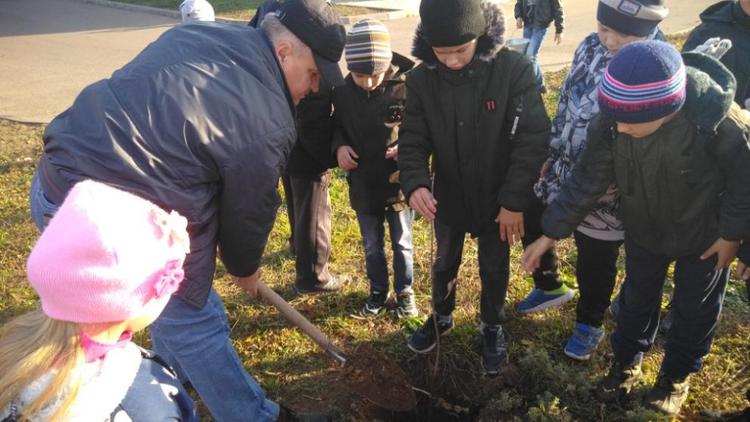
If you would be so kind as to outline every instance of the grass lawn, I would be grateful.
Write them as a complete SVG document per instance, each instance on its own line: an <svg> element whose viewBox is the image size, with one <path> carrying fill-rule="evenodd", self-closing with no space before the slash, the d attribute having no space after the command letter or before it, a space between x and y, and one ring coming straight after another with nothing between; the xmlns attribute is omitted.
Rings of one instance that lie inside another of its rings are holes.
<svg viewBox="0 0 750 422"><path fill-rule="evenodd" d="M210 0L211 3L214 8L217 17L242 20L250 20L258 6L263 3L263 0ZM173 10L177 10L183 0L114 0L120 2L147 6ZM346 16L382 12L382 10L363 7L349 6L335 6L339 14Z"/></svg>
<svg viewBox="0 0 750 422"><path fill-rule="evenodd" d="M221 266L217 271L215 285L225 302L231 325L233 342L249 372L256 377L272 398L297 410L328 413L335 420L384 420L641 421L665 419L640 407L637 400L606 406L593 399L591 387L607 371L610 349L608 341L603 342L595 356L585 364L567 359L561 350L572 330L576 300L559 309L524 317L514 311L514 306L530 290L533 282L518 269L519 248L514 248L505 327L509 340L510 360L508 372L494 380L482 379L477 345L479 290L476 242L467 238L459 279L455 330L441 342L440 352L418 357L406 348L407 335L421 322L421 318L399 321L390 315L376 320L364 320L351 317L363 304L368 290L359 231L354 214L348 204L347 187L342 175L336 171L331 184L333 215L333 252L330 265L333 274L349 274L353 280L341 293L297 298L291 290L294 280L294 260L287 251L288 223L282 207L270 238L263 263L263 278L345 350L354 350L358 344L370 344L399 363L417 387L435 395L431 401L420 393L419 416L386 414L354 396L345 387L334 364L299 331L290 327L273 307L250 299L232 284ZM42 127L0 121L0 323L37 306L37 299L25 279L25 260L38 233L29 218L27 192L41 148ZM750 314L744 284L731 280L714 346L700 375L693 378L690 397L683 411L684 420L694 420L701 409L733 409L744 407L744 392L750 383ZM414 229L415 277L418 305L423 316L430 312L430 232L423 219L417 219ZM570 240L561 243L562 275L568 286L575 287L575 251ZM664 335L659 335L656 346L644 362L645 379L653 383L663 354ZM547 74L549 93L546 99L550 112L565 71ZM148 336L141 332L135 340L148 347ZM605 329L611 334L615 325L608 318ZM637 398L647 389L642 385L634 391ZM238 4L216 0L214 5ZM211 420L203 408L203 420ZM621 270L618 285L624 276Z"/></svg>

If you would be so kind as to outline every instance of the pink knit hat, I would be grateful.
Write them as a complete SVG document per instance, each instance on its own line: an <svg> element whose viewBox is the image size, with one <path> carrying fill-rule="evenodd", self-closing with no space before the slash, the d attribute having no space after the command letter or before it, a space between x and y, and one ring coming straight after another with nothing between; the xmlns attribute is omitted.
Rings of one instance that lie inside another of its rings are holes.
<svg viewBox="0 0 750 422"><path fill-rule="evenodd" d="M74 186L32 250L27 266L28 279L40 297L43 311L53 319L82 323L92 323L124 321L139 314L144 305L152 299L175 293L184 276L182 266L185 256L189 251L189 241L186 229L187 220L174 211L169 214L152 203L134 195L94 181L83 181Z"/></svg>

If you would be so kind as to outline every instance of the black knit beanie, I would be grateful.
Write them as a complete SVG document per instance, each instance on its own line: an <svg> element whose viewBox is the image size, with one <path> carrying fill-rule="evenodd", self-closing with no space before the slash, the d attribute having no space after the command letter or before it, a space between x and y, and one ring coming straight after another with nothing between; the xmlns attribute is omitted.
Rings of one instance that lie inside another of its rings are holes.
<svg viewBox="0 0 750 422"><path fill-rule="evenodd" d="M480 4L480 0L422 0L420 4L420 13L422 34L426 41L433 47L442 47L462 45L484 34L487 28L487 23Z"/></svg>

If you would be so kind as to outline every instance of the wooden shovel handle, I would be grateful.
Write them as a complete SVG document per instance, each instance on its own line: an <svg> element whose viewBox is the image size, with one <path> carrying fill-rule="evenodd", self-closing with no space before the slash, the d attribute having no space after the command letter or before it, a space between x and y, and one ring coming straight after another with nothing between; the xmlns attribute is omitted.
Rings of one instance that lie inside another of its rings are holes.
<svg viewBox="0 0 750 422"><path fill-rule="evenodd" d="M287 303L282 297L259 280L258 283L258 294L267 302L273 306L292 324L301 330L331 356L343 366L346 362L346 358L341 350L333 344L327 336L301 314Z"/></svg>

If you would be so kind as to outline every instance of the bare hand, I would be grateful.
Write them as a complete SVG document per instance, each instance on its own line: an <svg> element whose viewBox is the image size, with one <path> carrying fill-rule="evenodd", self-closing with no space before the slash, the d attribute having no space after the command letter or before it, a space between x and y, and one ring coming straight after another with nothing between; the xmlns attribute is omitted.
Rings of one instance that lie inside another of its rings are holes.
<svg viewBox="0 0 750 422"><path fill-rule="evenodd" d="M522 255L521 262L523 270L529 273L532 273L538 269L540 265L540 258L555 244L555 240L543 235L525 249Z"/></svg>
<svg viewBox="0 0 750 422"><path fill-rule="evenodd" d="M735 258L740 244L740 241L729 241L719 238L712 246L701 255L702 260L708 259L714 255L717 255L717 262L714 269L718 270L722 268L727 268Z"/></svg>
<svg viewBox="0 0 750 422"><path fill-rule="evenodd" d="M524 24L524 22L522 18L517 18L516 21L516 25L518 29L523 28Z"/></svg>
<svg viewBox="0 0 750 422"><path fill-rule="evenodd" d="M396 161L398 161L398 147L397 145L386 149L385 158L388 159L392 159Z"/></svg>
<svg viewBox="0 0 750 422"><path fill-rule="evenodd" d="M737 265L736 272L736 276L741 279L746 281L750 279L750 267L740 260L739 260Z"/></svg>
<svg viewBox="0 0 750 422"><path fill-rule="evenodd" d="M562 42L563 38L563 34L562 32L560 33L556 33L554 37L554 41L556 45L560 45Z"/></svg>
<svg viewBox="0 0 750 422"><path fill-rule="evenodd" d="M359 158L355 151L351 147L347 145L343 145L338 148L336 153L338 165L344 170L349 171L357 168L358 164L356 160Z"/></svg>
<svg viewBox="0 0 750 422"><path fill-rule="evenodd" d="M539 177L541 178L545 177L548 173L552 165L552 162L549 160L547 160L542 166L540 170L540 173Z"/></svg>
<svg viewBox="0 0 750 422"><path fill-rule="evenodd" d="M412 193L409 199L409 203L410 207L417 211L429 221L433 221L435 217L437 202L429 189L421 186Z"/></svg>
<svg viewBox="0 0 750 422"><path fill-rule="evenodd" d="M504 242L508 242L512 246L516 241L521 239L524 235L524 227L523 212L513 212L501 207L501 209L495 221L499 224L500 239Z"/></svg>
<svg viewBox="0 0 750 422"><path fill-rule="evenodd" d="M244 277L235 277L235 283L244 289L252 298L256 298L258 293L258 281L260 277L261 271L259 267L258 269L254 274Z"/></svg>

